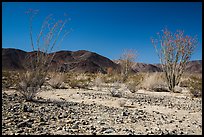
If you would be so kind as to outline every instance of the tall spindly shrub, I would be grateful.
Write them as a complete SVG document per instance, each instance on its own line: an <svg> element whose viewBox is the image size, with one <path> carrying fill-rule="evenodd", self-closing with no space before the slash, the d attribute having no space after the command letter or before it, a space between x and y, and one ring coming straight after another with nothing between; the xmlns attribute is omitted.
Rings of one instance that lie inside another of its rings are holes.
<svg viewBox="0 0 204 137"><path fill-rule="evenodd" d="M167 81L169 90L174 92L174 87L179 84L181 77L185 69L186 65L190 59L191 56L198 43L196 35L195 37L187 36L189 35L184 35L184 31L178 30L174 33L170 32L166 27L162 32L160 35L160 33L156 33L158 34L158 38L156 39L151 38L152 44L153 44L160 59L160 61L162 68L165 73L165 74Z"/></svg>
<svg viewBox="0 0 204 137"><path fill-rule="evenodd" d="M55 21L52 16L52 15L47 16L44 21L42 25L39 33L37 36L36 41L34 41L33 32L33 27L32 23L34 22L33 19L35 15L39 11L35 10L29 10L26 12L29 16L29 29L30 27L29 32L31 43L31 47L33 51L25 58L25 64L23 64L26 72L21 75L21 81L19 81L18 90L23 96L26 100L31 101L40 90L41 92L41 87L45 81L46 76L48 75L48 71L51 65L53 59L55 55L55 52L51 54L48 54L52 52L53 52L54 48L55 47L61 43L64 38L69 32L63 30L67 22L66 18L64 21L62 20ZM60 39L59 43L56 42Z"/></svg>

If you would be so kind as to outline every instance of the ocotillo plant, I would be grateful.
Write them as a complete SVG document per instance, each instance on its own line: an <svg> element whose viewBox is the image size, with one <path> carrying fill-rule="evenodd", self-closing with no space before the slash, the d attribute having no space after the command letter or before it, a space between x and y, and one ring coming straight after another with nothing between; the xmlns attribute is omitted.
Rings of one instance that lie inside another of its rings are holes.
<svg viewBox="0 0 204 137"><path fill-rule="evenodd" d="M167 81L169 90L174 92L174 87L179 84L180 80L181 77L185 69L187 62L189 61L192 54L197 45L198 41L196 35L195 37L191 37L187 35L184 35L184 31L178 30L173 34L166 28L162 31L161 35L160 33L156 33L158 34L158 39L151 39L152 43L153 44L160 59L160 62L162 66L162 68L165 73L165 74Z"/></svg>
<svg viewBox="0 0 204 137"><path fill-rule="evenodd" d="M29 16L30 22L29 26L30 30L29 31L31 43L31 47L34 52L30 55L27 56L26 59L24 66L25 70L25 73L21 75L21 81L19 82L19 86L18 90L23 96L26 100L31 101L40 90L44 82L53 59L55 55L55 52L51 54L48 54L53 51L54 47L59 46L62 41L64 38L69 32L65 31L62 35L66 22L67 24L67 20L61 21L63 20L56 21L55 22L51 15L47 16L47 17L44 21L41 27L41 29L38 35L35 43L34 44L33 35L33 29L32 31L33 25L32 27L33 19L34 15L37 14L37 10L28 10L30 11L26 12ZM61 40L58 44L57 42L61 37Z"/></svg>

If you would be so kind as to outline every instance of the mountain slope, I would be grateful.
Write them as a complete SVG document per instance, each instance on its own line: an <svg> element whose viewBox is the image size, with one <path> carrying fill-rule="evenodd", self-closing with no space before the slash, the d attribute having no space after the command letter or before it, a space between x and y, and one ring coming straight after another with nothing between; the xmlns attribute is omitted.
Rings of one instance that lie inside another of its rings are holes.
<svg viewBox="0 0 204 137"><path fill-rule="evenodd" d="M107 58L96 53L84 50L72 51L68 51L62 50L64 51L60 51L56 52L51 65L52 70L58 70L64 72L79 72L84 73L88 72L93 73L99 72L106 73L108 67L109 68L110 67L116 70L120 70L120 60L115 60L113 61ZM20 70L24 68L22 64L26 63L25 57L29 55L34 55L35 52L26 52L18 49L6 48L2 48L2 69L13 70ZM153 64L139 63L135 63L132 68L133 72L160 72L162 71L161 66L160 64ZM202 73L202 60L198 60L194 61L191 61L187 64L185 72L190 72ZM50 53L51 57L54 53Z"/></svg>
<svg viewBox="0 0 204 137"><path fill-rule="evenodd" d="M113 69L117 69L119 66L109 59L100 55L96 53L84 50L80 50L78 51L60 51L56 52L51 65L51 69L55 70L59 70L65 72L71 71L76 72L92 72L90 73L100 72L105 73L108 67L112 67ZM15 49L6 49L2 48L2 69L15 70L23 69L23 65L21 64L24 64L26 60L25 59L26 56L34 54L34 52L26 52L21 50ZM55 53L50 53L50 57L51 56Z"/></svg>

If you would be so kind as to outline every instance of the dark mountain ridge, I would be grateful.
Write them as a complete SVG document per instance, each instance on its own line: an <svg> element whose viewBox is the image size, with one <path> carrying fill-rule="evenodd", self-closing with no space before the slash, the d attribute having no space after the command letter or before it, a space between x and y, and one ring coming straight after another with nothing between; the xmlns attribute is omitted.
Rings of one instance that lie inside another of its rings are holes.
<svg viewBox="0 0 204 137"><path fill-rule="evenodd" d="M51 56L55 54L51 64L51 68L54 70L57 70L65 72L76 72L87 73L85 72L95 73L99 72L106 73L107 69L108 68L112 68L115 70L119 70L120 68L120 60L115 60L113 61L107 58L96 53L85 50L72 51L68 51L63 50L58 52L48 54ZM20 70L24 69L23 65L21 64L25 64L26 59L24 59L28 56L33 55L37 51L27 52L19 49L7 48L2 48L2 69L9 70ZM131 69L135 72L160 72L162 71L161 66L161 64L153 64L139 63L135 63ZM202 73L202 60L189 61L186 67L186 72L191 72Z"/></svg>
<svg viewBox="0 0 204 137"><path fill-rule="evenodd" d="M112 67L110 68L117 69L121 66L116 64L112 61L111 60L96 53L84 50L72 51L68 51L62 50L64 51L58 51L54 53L53 53L48 54L51 56L55 54L51 64L51 68L54 70L57 70L65 72L71 71L72 72L80 72L84 73L88 72L93 73L99 72L106 73L107 68ZM19 70L24 69L23 65L21 64L25 64L26 58L27 56L34 55L33 57L35 57L35 52L37 51L30 52L26 52L18 49L6 48L2 48L2 69L11 70Z"/></svg>

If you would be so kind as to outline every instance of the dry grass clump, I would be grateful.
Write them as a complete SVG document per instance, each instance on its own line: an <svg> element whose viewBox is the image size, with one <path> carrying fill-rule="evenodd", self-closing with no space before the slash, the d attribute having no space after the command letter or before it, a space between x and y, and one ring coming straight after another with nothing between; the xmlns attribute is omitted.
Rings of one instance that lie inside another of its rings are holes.
<svg viewBox="0 0 204 137"><path fill-rule="evenodd" d="M92 79L84 73L72 73L74 74L69 74L69 77L66 82L68 83L71 88L79 88L88 89L89 86L91 81L92 81Z"/></svg>
<svg viewBox="0 0 204 137"><path fill-rule="evenodd" d="M110 74L101 74L100 76L104 83L110 83L121 82L122 78L121 77L118 73L112 73Z"/></svg>
<svg viewBox="0 0 204 137"><path fill-rule="evenodd" d="M188 82L187 80L187 85L190 90L190 91L192 95L192 97L202 97L202 76L200 77L201 76L191 75L189 78Z"/></svg>
<svg viewBox="0 0 204 137"><path fill-rule="evenodd" d="M51 87L56 89L65 88L64 84L65 78L65 77L64 73L53 73L49 76L51 77L49 81L48 82Z"/></svg>
<svg viewBox="0 0 204 137"><path fill-rule="evenodd" d="M146 74L143 79L143 80L140 85L141 88L147 90L155 91L159 92L164 91L168 91L168 88L166 80L164 73L160 72L156 72L152 73L146 73Z"/></svg>
<svg viewBox="0 0 204 137"><path fill-rule="evenodd" d="M95 86L99 89L97 90L101 90L102 86L102 84L104 81L102 77L102 74L98 74L94 80L93 82L94 86Z"/></svg>
<svg viewBox="0 0 204 137"><path fill-rule="evenodd" d="M46 72L38 71L27 71L23 74L25 75L21 75L21 79L17 89L23 96L27 101L31 101L40 90L41 86L45 83L46 79L45 80L46 76Z"/></svg>
<svg viewBox="0 0 204 137"><path fill-rule="evenodd" d="M192 74L186 73L182 76L181 81L179 84L180 87L185 87L189 89L192 96L193 97L201 97L202 95L202 74L198 74L196 73Z"/></svg>
<svg viewBox="0 0 204 137"><path fill-rule="evenodd" d="M137 74L129 76L126 81L126 83L125 83L128 89L133 93L134 93L138 90L140 89L140 85L144 78L145 74L146 73L137 73Z"/></svg>

